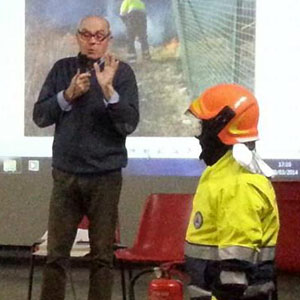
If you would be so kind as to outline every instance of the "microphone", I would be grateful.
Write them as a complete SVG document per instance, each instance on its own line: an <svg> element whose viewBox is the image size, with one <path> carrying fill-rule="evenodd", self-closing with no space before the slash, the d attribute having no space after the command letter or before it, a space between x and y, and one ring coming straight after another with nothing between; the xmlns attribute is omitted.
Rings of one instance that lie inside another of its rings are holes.
<svg viewBox="0 0 300 300"><path fill-rule="evenodd" d="M78 67L80 71L80 73L84 73L88 71L88 62L89 60L87 56L82 54L79 54L78 57Z"/></svg>
<svg viewBox="0 0 300 300"><path fill-rule="evenodd" d="M100 61L100 59L96 60L90 59L85 55L80 53L78 56L78 67L80 71L80 73L92 72L94 69L93 65L95 62L99 63Z"/></svg>

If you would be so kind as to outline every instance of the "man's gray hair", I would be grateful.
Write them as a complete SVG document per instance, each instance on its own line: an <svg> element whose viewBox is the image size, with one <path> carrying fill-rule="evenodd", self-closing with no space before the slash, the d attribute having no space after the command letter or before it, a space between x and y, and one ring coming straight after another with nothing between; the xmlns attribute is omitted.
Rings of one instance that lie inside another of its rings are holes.
<svg viewBox="0 0 300 300"><path fill-rule="evenodd" d="M102 20L106 22L108 31L110 31L110 24L108 20L104 17L97 15L88 15L84 17L79 21L77 28L77 30L80 30L81 27L83 22L88 19L91 18L96 18L100 20Z"/></svg>

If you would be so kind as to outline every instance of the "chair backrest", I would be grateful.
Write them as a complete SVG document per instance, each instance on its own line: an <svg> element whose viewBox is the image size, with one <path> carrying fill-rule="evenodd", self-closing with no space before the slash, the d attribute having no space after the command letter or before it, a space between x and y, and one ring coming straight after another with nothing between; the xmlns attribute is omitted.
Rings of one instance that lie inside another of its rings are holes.
<svg viewBox="0 0 300 300"><path fill-rule="evenodd" d="M78 229L83 229L88 230L89 226L89 221L87 217L88 216L84 216L78 226ZM121 243L120 231L120 227L118 222L117 225L115 233L115 238L114 243L118 244Z"/></svg>
<svg viewBox="0 0 300 300"><path fill-rule="evenodd" d="M184 247L185 235L192 207L193 194L151 194L147 199L145 204L138 231L132 250L148 257L154 254L157 259L162 261L169 260L182 260L184 256Z"/></svg>
<svg viewBox="0 0 300 300"><path fill-rule="evenodd" d="M300 262L299 255L300 241L299 237L300 225L300 183L296 181L283 181L281 182L272 182L275 190L278 203L280 220L280 228L276 250L276 262L277 268L284 271L295 272L300 273Z"/></svg>
<svg viewBox="0 0 300 300"><path fill-rule="evenodd" d="M89 221L87 217L88 216L84 216L78 226L78 229L88 229L89 227Z"/></svg>

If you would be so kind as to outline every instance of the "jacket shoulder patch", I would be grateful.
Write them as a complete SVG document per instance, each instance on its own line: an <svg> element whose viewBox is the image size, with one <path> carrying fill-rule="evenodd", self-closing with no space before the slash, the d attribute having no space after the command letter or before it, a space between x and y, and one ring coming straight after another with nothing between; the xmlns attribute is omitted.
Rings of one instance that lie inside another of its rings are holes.
<svg viewBox="0 0 300 300"><path fill-rule="evenodd" d="M194 219L194 226L197 230L198 229L202 226L203 222L203 218L201 212L197 211L195 214Z"/></svg>

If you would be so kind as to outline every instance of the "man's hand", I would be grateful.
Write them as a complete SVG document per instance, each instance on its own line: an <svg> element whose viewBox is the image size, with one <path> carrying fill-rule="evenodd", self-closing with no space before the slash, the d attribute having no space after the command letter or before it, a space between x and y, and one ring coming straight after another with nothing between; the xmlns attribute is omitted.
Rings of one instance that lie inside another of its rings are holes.
<svg viewBox="0 0 300 300"><path fill-rule="evenodd" d="M113 80L116 72L118 68L119 62L115 57L114 55L110 54L106 54L105 56L104 67L103 71L100 71L100 67L96 62L94 65L95 72L97 80L103 92L105 99L108 100L110 99L114 92L113 84Z"/></svg>
<svg viewBox="0 0 300 300"><path fill-rule="evenodd" d="M88 91L90 87L90 73L81 73L80 75L79 70L78 70L74 77L73 77L69 86L65 91L64 94L66 101L70 102L70 103Z"/></svg>

